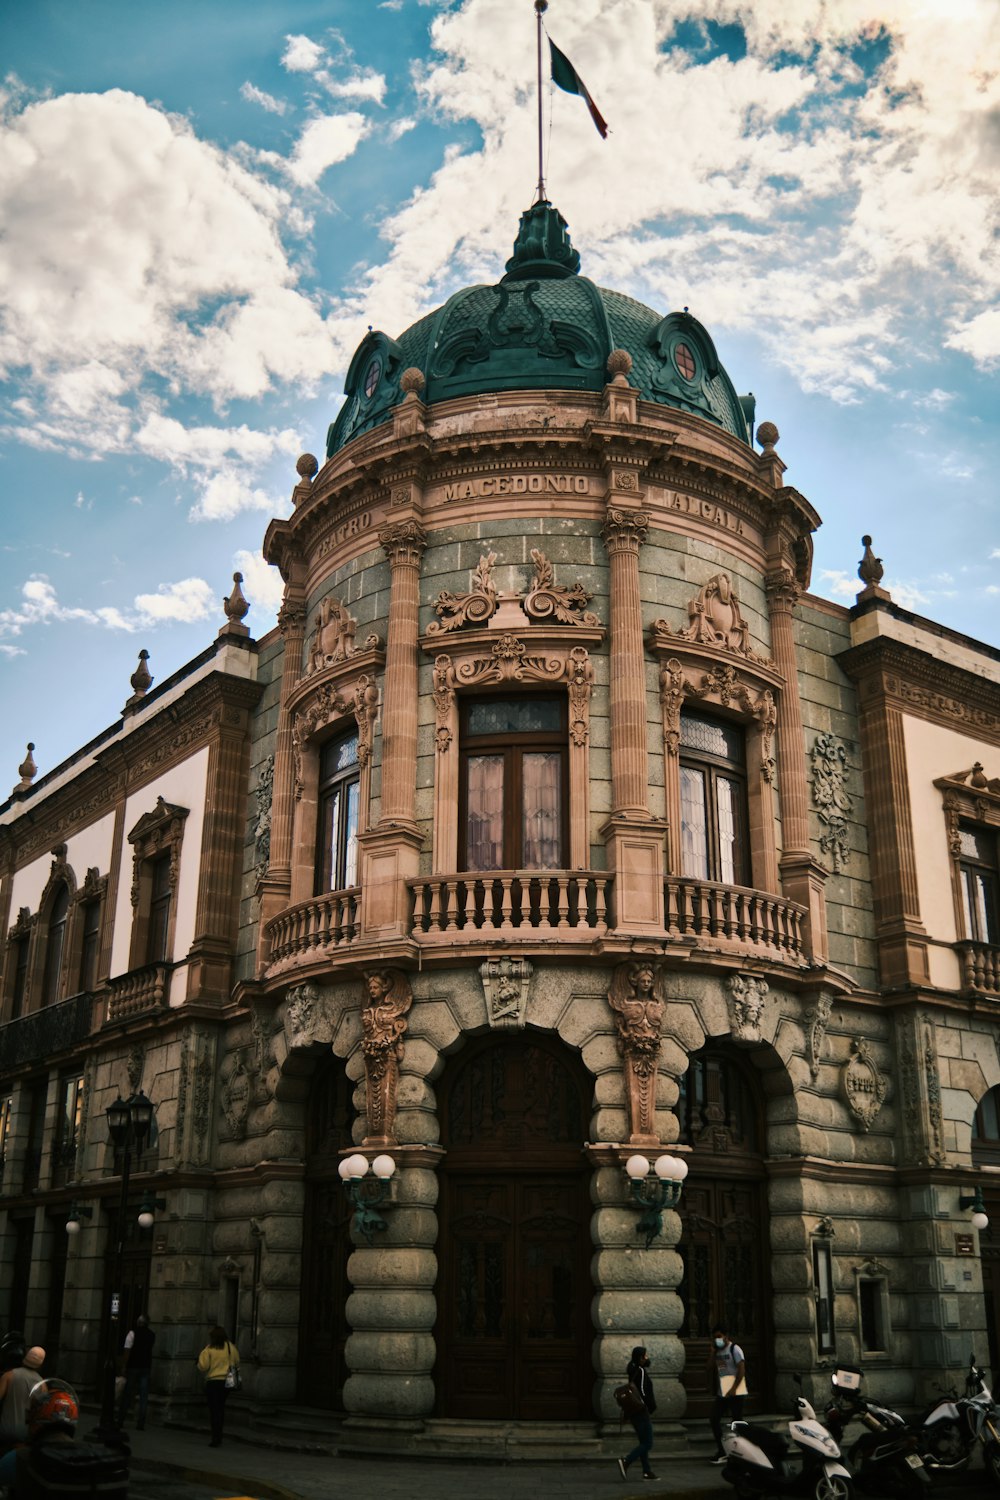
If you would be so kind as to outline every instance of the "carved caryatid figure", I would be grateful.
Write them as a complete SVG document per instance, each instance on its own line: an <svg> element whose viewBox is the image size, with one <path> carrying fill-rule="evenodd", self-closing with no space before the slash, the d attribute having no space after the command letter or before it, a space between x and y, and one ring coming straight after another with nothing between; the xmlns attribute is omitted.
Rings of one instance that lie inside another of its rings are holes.
<svg viewBox="0 0 1000 1500"><path fill-rule="evenodd" d="M637 1144L658 1142L654 1127L657 1066L665 1004L661 968L645 960L617 965L607 997L615 1016L619 1048L625 1067L625 1083L630 1125L630 1142Z"/></svg>
<svg viewBox="0 0 1000 1500"><path fill-rule="evenodd" d="M368 1131L364 1144L369 1145L389 1146L395 1144L392 1128L395 1119L399 1066L403 1054L408 1012L412 1004L412 991L404 972L393 969L377 969L366 974L365 980L368 1002L362 1011L363 1045L367 1085L367 1111Z"/></svg>

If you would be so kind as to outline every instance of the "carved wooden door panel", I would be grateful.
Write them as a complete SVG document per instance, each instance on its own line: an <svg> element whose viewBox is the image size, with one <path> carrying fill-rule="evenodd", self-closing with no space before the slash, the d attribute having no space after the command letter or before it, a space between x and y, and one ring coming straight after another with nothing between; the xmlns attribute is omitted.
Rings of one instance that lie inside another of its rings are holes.
<svg viewBox="0 0 1000 1500"><path fill-rule="evenodd" d="M442 1176L436 1382L440 1414L463 1418L573 1421L592 1415L590 1345L592 1340L588 1171L581 1154L584 1095L588 1087L553 1047L504 1038L464 1056L444 1085L446 1155Z"/></svg>
<svg viewBox="0 0 1000 1500"><path fill-rule="evenodd" d="M343 1387L349 1373L344 1352L350 1331L344 1308L351 1289L346 1266L352 1249L349 1231L350 1207L338 1173L341 1149L351 1145L352 1093L339 1058L330 1058L317 1070L311 1084L306 1132L305 1195L304 1209L298 1370L298 1398L309 1406L338 1410L343 1406Z"/></svg>

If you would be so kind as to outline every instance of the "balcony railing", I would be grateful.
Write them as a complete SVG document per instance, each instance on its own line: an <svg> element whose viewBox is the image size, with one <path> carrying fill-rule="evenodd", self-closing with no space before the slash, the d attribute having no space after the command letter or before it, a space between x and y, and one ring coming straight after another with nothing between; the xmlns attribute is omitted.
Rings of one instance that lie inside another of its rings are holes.
<svg viewBox="0 0 1000 1500"><path fill-rule="evenodd" d="M91 1031L93 996L85 992L64 1001L10 1021L0 1027L0 1056L5 1067L31 1063L52 1057L86 1038Z"/></svg>
<svg viewBox="0 0 1000 1500"><path fill-rule="evenodd" d="M707 946L734 951L750 951L785 962L805 962L802 927L805 908L779 897L748 889L689 879L670 877L665 882L665 925L671 939L693 939Z"/></svg>
<svg viewBox="0 0 1000 1500"><path fill-rule="evenodd" d="M172 965L163 963L142 966L110 979L107 1012L107 1022L116 1022L149 1012L166 1008L169 1002L169 984Z"/></svg>
<svg viewBox="0 0 1000 1500"><path fill-rule="evenodd" d="M612 877L603 872L575 872L501 872L454 874L409 882L413 897L412 930L418 941L421 935L447 941L450 934L493 936L513 931L542 933L569 932L576 929L579 936L607 932L607 904Z"/></svg>
<svg viewBox="0 0 1000 1500"><path fill-rule="evenodd" d="M350 945L359 935L360 888L355 888L327 893L287 909L268 923L267 931L270 942L270 965L275 965L291 957L313 951L324 952Z"/></svg>
<svg viewBox="0 0 1000 1500"><path fill-rule="evenodd" d="M956 944L961 967L963 992L1000 997L1000 946L968 941Z"/></svg>

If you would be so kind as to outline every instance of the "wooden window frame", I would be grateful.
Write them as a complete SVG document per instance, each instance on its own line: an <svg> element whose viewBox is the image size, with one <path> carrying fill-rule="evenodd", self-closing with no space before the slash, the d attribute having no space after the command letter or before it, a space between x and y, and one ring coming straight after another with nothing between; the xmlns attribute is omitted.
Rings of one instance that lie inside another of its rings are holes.
<svg viewBox="0 0 1000 1500"><path fill-rule="evenodd" d="M325 843L323 833L325 825L325 807L335 788L344 791L351 785L358 786L358 816L355 831L355 887L359 878L360 849L357 845L357 838L361 831L361 748L360 737L356 723L343 723L339 732L335 732L317 744L317 816L315 846L315 869L314 892L317 896L354 887L335 881L335 876L346 875L347 849L349 825L345 805L338 820L335 850L331 848L331 868L329 880L324 877L325 857ZM322 777L322 762L324 753L332 746L346 743L353 738L357 746L357 754L353 764L335 773L324 781Z"/></svg>
<svg viewBox="0 0 1000 1500"><path fill-rule="evenodd" d="M51 1183L53 1187L62 1186L77 1179L79 1175L79 1158L83 1130L85 1102L85 1077L83 1073L60 1075L58 1083L57 1108L51 1167ZM64 1106L71 1088L74 1092L74 1124L67 1130L68 1116ZM72 1159L66 1159L67 1143L72 1136Z"/></svg>
<svg viewBox="0 0 1000 1500"><path fill-rule="evenodd" d="M129 967L133 969L146 966L149 961L150 920L153 891L154 864L160 857L168 860L168 883L172 894L167 926L166 957L156 962L173 962L177 911L177 897L184 828L190 809L167 803L159 796L155 808L142 816L126 837L133 847L133 878L131 892L133 915Z"/></svg>
<svg viewBox="0 0 1000 1500"><path fill-rule="evenodd" d="M686 708L681 715L681 738L678 751L678 776L686 768L695 770L705 776L705 806L707 829L707 876L686 878L704 878L713 883L751 886L753 878L750 837L749 793L746 760L746 735L743 725L738 722ZM724 881L722 873L722 848L719 821L717 782L720 777L725 777L738 784L739 794L737 813L743 867L737 873L738 878L731 882ZM740 734L744 752L742 760L738 761L686 746L683 742L683 727L685 719L717 724L728 730L735 730Z"/></svg>
<svg viewBox="0 0 1000 1500"><path fill-rule="evenodd" d="M970 770L939 778L934 781L934 786L941 791L946 835L951 867L956 943L985 941L966 932L961 841L961 832L965 826L977 832L991 834L998 842L998 866L1000 866L1000 779L990 779L985 776L982 765L977 762ZM997 948L1000 944L987 945Z"/></svg>
<svg viewBox="0 0 1000 1500"><path fill-rule="evenodd" d="M567 868L569 848L569 735L565 694L498 691L490 694L463 696L459 706L459 837L458 858L462 869L470 870L467 844L468 822L468 763L473 754L502 755L504 760L503 870L528 870L523 860L522 829L518 814L523 793L522 763L525 754L534 751L559 754L560 761L560 864L551 868ZM468 722L471 707L492 701L551 702L558 706L560 722L557 730L496 733L491 735L469 735Z"/></svg>

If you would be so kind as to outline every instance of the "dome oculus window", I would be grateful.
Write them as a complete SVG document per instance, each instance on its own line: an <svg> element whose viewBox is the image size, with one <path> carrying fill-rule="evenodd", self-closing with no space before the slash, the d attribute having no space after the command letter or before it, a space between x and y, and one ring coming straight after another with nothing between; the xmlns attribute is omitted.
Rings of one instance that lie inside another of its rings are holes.
<svg viewBox="0 0 1000 1500"><path fill-rule="evenodd" d="M378 385L382 371L382 364L380 358L376 356L371 359L366 369L363 382L363 388L366 399L371 399Z"/></svg>
<svg viewBox="0 0 1000 1500"><path fill-rule="evenodd" d="M685 380L692 381L696 372L696 363L690 348L683 342L676 345L673 352L673 360L678 371Z"/></svg>

